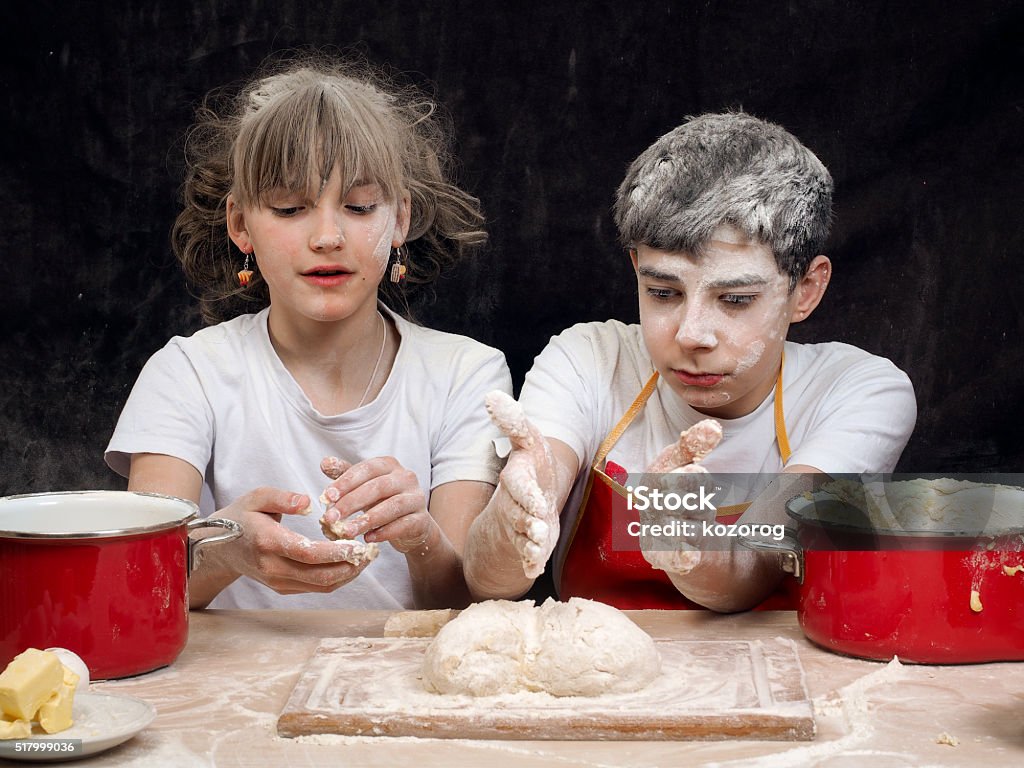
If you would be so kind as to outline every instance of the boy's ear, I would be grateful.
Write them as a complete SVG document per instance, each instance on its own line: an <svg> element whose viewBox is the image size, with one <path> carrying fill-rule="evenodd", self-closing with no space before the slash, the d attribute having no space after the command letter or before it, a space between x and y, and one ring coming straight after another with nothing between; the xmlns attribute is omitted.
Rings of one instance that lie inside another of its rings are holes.
<svg viewBox="0 0 1024 768"><path fill-rule="evenodd" d="M229 194L226 201L226 224L229 237L243 253L251 253L252 245L246 225L244 213L241 206L233 195Z"/></svg>
<svg viewBox="0 0 1024 768"><path fill-rule="evenodd" d="M831 275L831 263L827 256L818 255L811 262L805 274L797 284L795 291L796 299L791 316L791 322L799 322L807 318L819 304L827 288Z"/></svg>

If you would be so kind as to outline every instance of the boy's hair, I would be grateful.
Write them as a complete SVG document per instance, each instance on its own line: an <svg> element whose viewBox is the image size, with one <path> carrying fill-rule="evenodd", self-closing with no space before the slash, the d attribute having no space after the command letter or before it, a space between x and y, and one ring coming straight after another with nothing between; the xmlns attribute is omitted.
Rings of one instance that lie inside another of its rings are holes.
<svg viewBox="0 0 1024 768"><path fill-rule="evenodd" d="M806 272L811 260L822 251L830 229L833 182L828 170L814 154L783 128L741 112L694 116L650 145L630 166L617 192L614 213L622 244L631 249L642 244L656 249L699 254L720 225L729 224L771 249L781 272L789 274L791 291Z"/></svg>
<svg viewBox="0 0 1024 768"><path fill-rule="evenodd" d="M264 71L234 96L212 93L198 110L196 122L185 141L186 175L182 190L183 206L172 231L172 245L190 283L198 290L204 320L213 323L269 305L269 289L258 274L245 289L236 280L243 259L226 234L227 195L232 192L243 206L263 206L272 190L285 188L316 200L333 169L339 166L345 190L357 180L378 183L388 201L398 200L404 190L410 194L410 227L406 243L408 275L401 285L429 283L470 248L486 241L479 201L450 182L449 124L433 102L412 89L396 89L368 66L329 60L317 55L305 55ZM407 308L404 293L386 279L380 287Z"/></svg>

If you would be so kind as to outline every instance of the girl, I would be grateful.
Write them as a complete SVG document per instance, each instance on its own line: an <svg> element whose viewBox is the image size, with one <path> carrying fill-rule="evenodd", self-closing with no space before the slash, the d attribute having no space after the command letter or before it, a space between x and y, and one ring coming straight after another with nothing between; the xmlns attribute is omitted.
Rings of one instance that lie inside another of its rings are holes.
<svg viewBox="0 0 1024 768"><path fill-rule="evenodd" d="M375 75L320 61L295 63L249 84L223 108L205 105L188 140L184 205L173 230L173 246L187 276L198 290L205 320L214 324L187 338L175 337L151 358L137 380L106 451L107 464L128 478L130 490L164 493L200 502L203 512L237 520L243 537L211 548L190 580L191 606L400 608L461 605L469 600L460 558L468 526L490 497L500 468L491 443L496 434L481 404L488 389L512 390L503 354L470 339L417 326L397 315L377 298L382 291L401 297L402 283L426 283L484 237L478 202L446 179L447 145L431 102L384 87ZM327 541L310 510L321 493L329 508L324 518L342 541ZM358 536L380 545L378 558L367 557ZM337 479L326 489L319 458L332 454L323 471Z"/></svg>

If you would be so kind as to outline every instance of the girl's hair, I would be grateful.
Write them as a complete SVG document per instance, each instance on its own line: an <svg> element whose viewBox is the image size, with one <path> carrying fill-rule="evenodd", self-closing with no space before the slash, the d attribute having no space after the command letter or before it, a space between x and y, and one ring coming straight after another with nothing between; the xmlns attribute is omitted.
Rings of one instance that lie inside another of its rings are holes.
<svg viewBox="0 0 1024 768"><path fill-rule="evenodd" d="M632 163L616 194L615 217L622 243L631 249L641 244L661 250L700 253L720 224L735 226L751 238L772 248L779 270L789 275L791 289L795 287L814 257L822 252L831 226L833 181L827 169L809 149L782 127L741 112L703 115L690 119L657 140Z"/></svg>
<svg viewBox="0 0 1024 768"><path fill-rule="evenodd" d="M473 247L486 241L479 201L452 183L448 122L435 103L414 90L394 87L368 66L308 56L283 63L257 77L235 95L210 94L197 111L197 119L185 142L186 172L182 191L183 207L174 224L171 243L190 284L198 292L203 318L212 324L269 305L268 287L257 273L246 288L239 287L237 275L244 259L228 238L226 227L226 198L232 192L242 205L263 205L272 191L284 189L316 198L333 169L339 166L345 190L357 180L378 183L388 201L398 200L404 190L410 195L410 226L406 243L408 271L401 290L385 278L380 289L408 312L404 285L429 283Z"/></svg>

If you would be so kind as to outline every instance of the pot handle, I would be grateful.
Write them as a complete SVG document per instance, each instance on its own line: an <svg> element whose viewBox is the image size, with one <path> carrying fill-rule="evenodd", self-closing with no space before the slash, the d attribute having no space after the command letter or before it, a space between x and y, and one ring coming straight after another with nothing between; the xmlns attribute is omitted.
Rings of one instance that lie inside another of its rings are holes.
<svg viewBox="0 0 1024 768"><path fill-rule="evenodd" d="M191 574L199 562L202 548L216 543L230 541L240 537L242 533L242 527L235 521L219 518L200 518L187 523L187 533L198 529L214 527L226 529L225 533L215 535L200 539L188 538L188 573Z"/></svg>
<svg viewBox="0 0 1024 768"><path fill-rule="evenodd" d="M778 541L768 541L743 537L739 537L739 544L755 551L770 552L780 555L782 562L782 570L793 575L801 585L804 580L804 552L796 537L788 533Z"/></svg>

